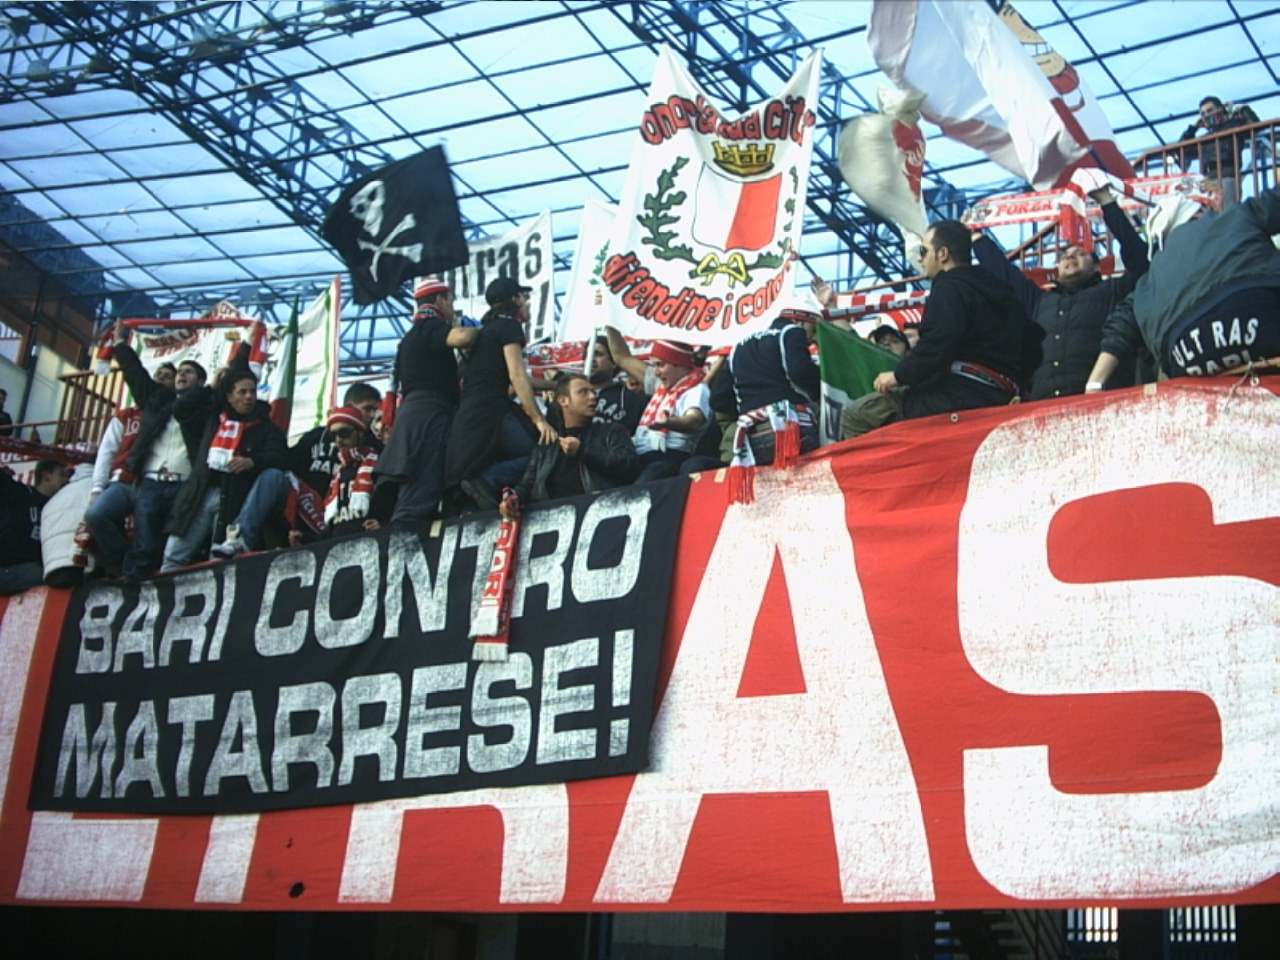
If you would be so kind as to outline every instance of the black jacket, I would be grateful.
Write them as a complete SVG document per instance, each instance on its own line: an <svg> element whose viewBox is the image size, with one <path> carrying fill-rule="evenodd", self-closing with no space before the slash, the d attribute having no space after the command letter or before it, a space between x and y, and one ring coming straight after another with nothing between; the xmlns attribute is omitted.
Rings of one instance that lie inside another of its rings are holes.
<svg viewBox="0 0 1280 960"><path fill-rule="evenodd" d="M173 415L186 431L188 423L201 429L199 446L192 458L192 474L180 489L171 510L167 533L180 535L185 532L196 516L211 482L217 482L221 491L220 505L213 532L213 542L222 540L225 526L234 520L244 503L258 475L267 468L288 469L285 434L271 422L269 405L259 400L248 417L240 417L224 405L220 396L212 387L198 387L179 393L173 405ZM219 422L220 415L225 409L233 419L257 420L245 431L237 455L253 459L254 469L237 474L210 471L207 464L208 451Z"/></svg>
<svg viewBox="0 0 1280 960"><path fill-rule="evenodd" d="M802 326L781 318L768 329L748 336L735 345L720 376L728 378L734 392L736 408L742 411L752 411L782 400L798 403L817 403L820 395L820 376L818 367L809 352L808 339Z"/></svg>
<svg viewBox="0 0 1280 960"><path fill-rule="evenodd" d="M966 265L941 273L933 279L916 348L902 358L894 372L899 384L917 389L932 387L953 376L949 368L954 361L966 361L984 366L1017 381L1021 374L1026 321L1023 309L1007 285L978 267Z"/></svg>
<svg viewBox="0 0 1280 960"><path fill-rule="evenodd" d="M137 354L127 343L121 342L114 346L114 355L129 389L142 413L138 433L126 459L125 468L133 477L140 479L153 445L166 426L171 415L177 395L175 391L156 382L143 366ZM200 425L192 422L180 422L186 453L194 468L201 435Z"/></svg>
<svg viewBox="0 0 1280 960"><path fill-rule="evenodd" d="M336 445L326 427L322 425L313 428L302 435L297 442L287 448L287 468L321 495L327 491L335 465Z"/></svg>
<svg viewBox="0 0 1280 960"><path fill-rule="evenodd" d="M584 493L594 493L632 483L639 471L637 454L625 427L616 423L591 423L582 436L580 449L576 459ZM532 503L551 499L546 485L565 456L558 443L546 444L539 443L534 448L523 476L515 490L522 503Z"/></svg>
<svg viewBox="0 0 1280 960"><path fill-rule="evenodd" d="M8 566L28 562L42 563L40 521L43 508L49 499L33 487L16 480L8 470L0 469L0 566Z"/></svg>
<svg viewBox="0 0 1280 960"><path fill-rule="evenodd" d="M1199 157L1201 175L1213 179L1235 177L1239 168L1243 150L1250 137L1242 135L1229 136L1185 148L1184 169L1188 168L1191 161ZM1232 105L1221 123L1199 135L1203 138L1212 137L1232 129L1257 123L1259 118L1249 105ZM1196 138L1199 130L1198 122L1194 121L1182 133L1180 140L1191 140Z"/></svg>
<svg viewBox="0 0 1280 960"><path fill-rule="evenodd" d="M973 251L981 267L1009 286L1036 328L1031 334L1041 340L1040 358L1022 384L1027 398L1033 400L1083 393L1100 346L1103 324L1107 316L1134 288L1149 266L1146 247L1120 206L1110 202L1102 207L1105 222L1119 243L1121 259L1125 269L1124 276L1105 279L1098 277L1089 285L1072 290L1057 288L1047 291L1030 281L993 241L985 235L975 238ZM1129 356L1111 386L1133 385L1133 358Z"/></svg>
<svg viewBox="0 0 1280 960"><path fill-rule="evenodd" d="M597 385L598 400L594 423L621 423L629 434L633 434L643 414L647 401L644 394L628 389L623 381L614 379Z"/></svg>

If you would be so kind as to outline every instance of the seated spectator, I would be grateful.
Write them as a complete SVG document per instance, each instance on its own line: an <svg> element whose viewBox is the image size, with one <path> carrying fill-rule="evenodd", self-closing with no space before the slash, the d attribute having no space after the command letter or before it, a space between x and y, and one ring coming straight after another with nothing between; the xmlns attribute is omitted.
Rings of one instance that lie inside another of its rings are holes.
<svg viewBox="0 0 1280 960"><path fill-rule="evenodd" d="M869 333L867 339L884 349L894 353L900 357L906 355L911 346L906 335L893 324L883 324Z"/></svg>
<svg viewBox="0 0 1280 960"><path fill-rule="evenodd" d="M44 583L50 586L64 588L74 586L82 581L85 575L95 569L93 556L80 548L76 538L83 526L82 519L91 501L93 478L87 474L82 477L73 477L50 498L41 512L40 533Z"/></svg>
<svg viewBox="0 0 1280 960"><path fill-rule="evenodd" d="M810 339L801 321L806 315L785 309L768 330L747 336L733 347L723 371L716 380L726 379L734 394L735 407L739 412L734 429L733 458L738 466L792 462L800 453L815 449L819 444L818 425L810 406L820 400L821 381L818 367L809 351Z"/></svg>
<svg viewBox="0 0 1280 960"><path fill-rule="evenodd" d="M125 328L117 323L113 356L140 411L135 434L129 432L131 420L120 420L118 442L114 423L107 428L94 469L95 487L104 484L84 516L99 558L107 573L135 580L152 574L159 563L169 513L183 483L188 479L200 440L200 425L180 422L172 415L179 391L202 390L207 376L201 364L191 360L183 361L176 370L171 364L162 364L152 377L127 341ZM131 514L134 519L133 540L126 539L125 522ZM119 479L103 484L114 473Z"/></svg>
<svg viewBox="0 0 1280 960"><path fill-rule="evenodd" d="M0 469L0 596L12 595L43 583L43 569L41 547L41 511L51 497L66 484L69 478L69 470L64 464L50 460L41 460L35 464L32 486L21 483L6 469Z"/></svg>
<svg viewBox="0 0 1280 960"><path fill-rule="evenodd" d="M634 356L620 333L612 327L605 327L609 345L616 363L636 379L653 381L652 395L633 434L633 444L640 458L640 472L636 482L645 482L675 476L684 462L692 455L711 417L710 392L704 381L706 372L696 364L694 350L687 345L671 341L654 341L650 358L655 361L651 374L646 369L646 364Z"/></svg>
<svg viewBox="0 0 1280 960"><path fill-rule="evenodd" d="M1149 268L1146 246L1109 188L1094 171L1078 171L1072 181L1095 188L1089 193L1101 207L1106 224L1119 244L1124 275L1104 279L1100 274L1096 256L1077 245L1068 246L1058 258L1056 284L1047 291L1028 279L989 236L978 234L973 241L973 251L981 268L1008 284L1034 326L1027 340L1027 399L1036 400L1083 393L1101 341L1103 322L1116 305L1129 294ZM1125 357L1123 376L1117 377L1117 387L1133 384L1136 356Z"/></svg>
<svg viewBox="0 0 1280 960"><path fill-rule="evenodd" d="M941 221L931 226L917 252L925 276L933 281L924 312L918 345L900 360L895 370L878 374L873 385L876 392L849 403L841 417L841 439L860 435L894 421L978 407L1007 404L1020 395L1017 379L1022 364L1025 321L1023 309L1006 285L971 263L971 238L967 226L957 221Z"/></svg>
<svg viewBox="0 0 1280 960"><path fill-rule="evenodd" d="M1235 204L1239 198L1238 176L1243 150L1249 138L1245 136L1223 137L1186 150L1186 165L1198 158L1203 176L1218 180L1222 188L1224 208ZM1191 140L1199 136L1210 137L1232 129L1258 123L1260 119L1248 105L1224 104L1217 96L1206 96L1200 101L1198 118L1183 131L1180 140ZM1206 132L1199 134L1201 127Z"/></svg>
<svg viewBox="0 0 1280 960"><path fill-rule="evenodd" d="M289 469L303 482L323 494L329 487L335 462L337 443L326 423L315 427L300 436L298 440L287 448ZM368 383L360 382L349 385L343 395L342 408L357 408L370 429L382 399L380 391Z"/></svg>
<svg viewBox="0 0 1280 960"><path fill-rule="evenodd" d="M529 289L511 278L501 277L491 282L486 290L486 301L490 306L466 365L458 411L448 438L445 474L446 486L459 485L481 508L495 507L503 489L515 485L523 475L535 442L552 443L559 437L538 407L522 351L526 341L524 326L529 320ZM513 388L519 405L513 404L507 393Z"/></svg>
<svg viewBox="0 0 1280 960"><path fill-rule="evenodd" d="M1153 257L1150 269L1104 324L1100 353L1089 377L1088 391L1101 390L1120 363L1121 356L1143 342L1170 376L1210 376L1249 364L1280 363L1280 254L1271 238L1280 231L1280 188L1273 188L1215 215L1202 216L1203 208L1188 198L1174 196L1162 201L1146 227L1153 243L1163 243L1163 250Z"/></svg>
<svg viewBox="0 0 1280 960"><path fill-rule="evenodd" d="M523 476L514 489L521 503L525 504L611 489L632 482L638 471L637 457L628 432L621 423L598 421L598 393L587 377L577 372L560 376L556 383L554 416L558 421L559 439L550 443L541 443L535 446Z"/></svg>
<svg viewBox="0 0 1280 960"><path fill-rule="evenodd" d="M287 450L288 469L296 481L296 499L290 497L285 504L286 517L294 529L304 535L303 539L313 538L323 533L323 505L332 480L336 457L337 444L326 425L322 424L304 433ZM348 386L343 395L343 407L358 408L369 430L382 400L381 392L368 383L358 382Z"/></svg>
<svg viewBox="0 0 1280 960"><path fill-rule="evenodd" d="M215 387L200 387L179 392L172 411L179 423L198 425L201 429L199 446L193 459L191 476L184 482L172 507L161 572L166 572L199 559L211 538L220 557L258 548L263 527L285 500L289 487L284 434L271 422L269 405L257 399L257 377L238 360L222 373Z"/></svg>
<svg viewBox="0 0 1280 960"><path fill-rule="evenodd" d="M324 516L327 536L340 536L365 530L378 530L388 520L392 488L383 484L375 498L374 473L383 445L372 435L365 411L355 406L344 406L331 411L326 422L327 431L335 446L330 480L324 500Z"/></svg>
<svg viewBox="0 0 1280 960"><path fill-rule="evenodd" d="M598 396L596 418L597 422L607 422L620 423L626 428L628 435L634 433L646 404L646 398L642 392L629 388L609 349L607 336L597 336L592 345L592 358L590 381L595 388Z"/></svg>

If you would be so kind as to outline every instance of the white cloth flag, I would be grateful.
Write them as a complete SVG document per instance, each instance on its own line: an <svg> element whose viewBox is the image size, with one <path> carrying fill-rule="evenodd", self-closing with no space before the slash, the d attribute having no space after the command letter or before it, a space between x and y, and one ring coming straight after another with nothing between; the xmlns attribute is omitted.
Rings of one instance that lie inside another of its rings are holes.
<svg viewBox="0 0 1280 960"><path fill-rule="evenodd" d="M553 239L551 213L546 211L530 221L514 228L498 238L468 242L469 259L467 265L446 272L443 278L455 295L455 308L477 322L488 309L484 294L489 283L501 276L513 277L522 285L531 287L528 339L533 342L552 336L556 327L554 286Z"/></svg>
<svg viewBox="0 0 1280 960"><path fill-rule="evenodd" d="M785 306L792 283L793 257L800 243L812 145L821 53L811 55L779 94L736 118L724 117L669 49L663 46L659 54L609 246L610 251L602 270L604 305L620 330L637 339L667 339L699 344L728 345L769 326Z"/></svg>
<svg viewBox="0 0 1280 960"><path fill-rule="evenodd" d="M1104 116L1100 118L1105 130L1083 131L1072 105L1067 104L1015 33L981 0L875 0L868 27L868 43L876 63L900 87L926 93L920 113L951 137L975 148L1040 189L1046 189L1065 179L1072 165L1088 155L1092 140L1112 138ZM1082 91L1073 100L1086 97Z"/></svg>
<svg viewBox="0 0 1280 960"><path fill-rule="evenodd" d="M299 314L295 372L292 388L292 405L287 439L292 443L309 430L325 422L329 409L336 405L336 390L338 359L339 322L341 307L341 278L335 277L326 290Z"/></svg>
<svg viewBox="0 0 1280 960"><path fill-rule="evenodd" d="M602 277L604 265L610 251L610 238L615 224L617 207L589 198L583 206L578 238L556 338L558 342L588 341L597 329L606 325L618 326L621 321L613 314L619 311L613 298L606 299Z"/></svg>

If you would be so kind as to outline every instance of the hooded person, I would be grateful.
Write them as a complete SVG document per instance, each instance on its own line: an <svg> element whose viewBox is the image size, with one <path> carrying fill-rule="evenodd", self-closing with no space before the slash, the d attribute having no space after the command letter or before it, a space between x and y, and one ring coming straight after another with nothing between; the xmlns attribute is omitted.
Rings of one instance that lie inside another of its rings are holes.
<svg viewBox="0 0 1280 960"><path fill-rule="evenodd" d="M553 443L559 436L537 406L533 383L526 366L523 351L526 340L524 325L529 321L529 288L508 277L497 278L487 286L485 296L489 306L466 364L458 412L447 446L445 477L447 486L459 485L480 507L495 507L505 487L512 487L521 480L535 442ZM513 389L519 405L512 403L509 394Z"/></svg>
<svg viewBox="0 0 1280 960"><path fill-rule="evenodd" d="M229 556L261 546L260 537L270 518L282 510L288 491L286 440L282 431L271 422L269 405L257 398L258 380L245 363L242 350L212 387L199 387L179 392L173 406L173 417L184 426L200 426L200 441L192 461L192 471L176 495L170 515L161 571L166 572L197 560L211 539L218 555Z"/></svg>
<svg viewBox="0 0 1280 960"><path fill-rule="evenodd" d="M374 474L383 446L372 434L364 411L354 405L332 409L326 420L326 428L334 443L334 460L331 477L324 500L324 516L327 536L339 536L364 530L378 529L387 519L386 486L375 497Z"/></svg>
<svg viewBox="0 0 1280 960"><path fill-rule="evenodd" d="M1104 325L1101 348L1089 377L1088 392L1102 389L1119 365L1119 357L1140 343L1145 344L1168 376L1210 376L1248 365L1258 368L1280 365L1280 254L1271 238L1280 232L1280 188L1273 188L1208 217L1198 203L1180 195L1163 199L1148 220L1149 243L1160 250L1130 296L1113 310Z"/></svg>
<svg viewBox="0 0 1280 960"><path fill-rule="evenodd" d="M1028 324L1022 307L1006 284L971 263L971 234L960 221L940 221L930 227L918 252L924 274L932 281L916 346L900 360L894 370L878 374L873 385L876 392L857 399L846 407L841 418L841 439L854 437L894 421L968 409L1009 403L1020 395L1019 377L1024 364L1024 345Z"/></svg>
<svg viewBox="0 0 1280 960"><path fill-rule="evenodd" d="M452 422L459 406L460 393L457 362L454 350L472 347L480 332L476 329L457 326L452 292L439 276L427 276L415 286L416 308L411 328L398 345L395 363L395 380L402 396L384 452L373 471L380 493L384 487L395 492L395 506L389 520L390 526L420 531L437 511L445 486L445 463Z"/></svg>

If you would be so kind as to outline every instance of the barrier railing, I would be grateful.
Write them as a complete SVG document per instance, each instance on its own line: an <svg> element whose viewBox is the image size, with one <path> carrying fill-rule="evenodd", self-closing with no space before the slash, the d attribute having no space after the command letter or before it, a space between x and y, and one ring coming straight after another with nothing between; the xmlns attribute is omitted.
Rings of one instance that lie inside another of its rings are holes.
<svg viewBox="0 0 1280 960"><path fill-rule="evenodd" d="M124 382L122 372L113 369L109 374L99 375L91 371L79 371L64 375L62 399L57 428L53 441L55 445L69 447L87 446L95 448L124 395Z"/></svg>
<svg viewBox="0 0 1280 960"><path fill-rule="evenodd" d="M1251 196L1276 185L1280 146L1280 119L1271 119L1155 148L1140 155L1133 165L1139 176L1154 176L1164 174L1189 172L1194 165L1204 177L1219 181L1227 203Z"/></svg>

